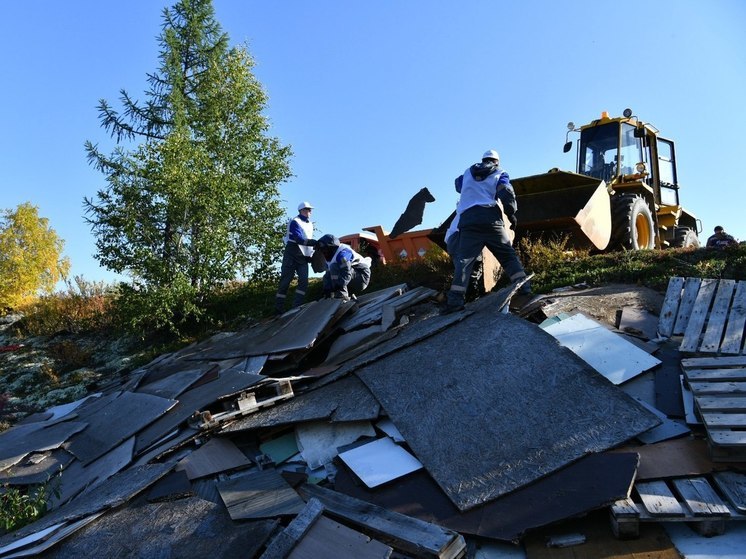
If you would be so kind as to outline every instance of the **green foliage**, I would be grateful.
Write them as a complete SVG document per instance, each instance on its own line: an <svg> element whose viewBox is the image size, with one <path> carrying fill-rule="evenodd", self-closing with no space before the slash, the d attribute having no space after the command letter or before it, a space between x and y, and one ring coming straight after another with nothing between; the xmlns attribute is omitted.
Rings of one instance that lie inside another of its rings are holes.
<svg viewBox="0 0 746 559"><path fill-rule="evenodd" d="M0 213L0 309L9 308L17 308L36 299L40 292L51 293L59 279L65 276L69 269L69 260L61 256L64 243L49 226L48 219L39 216L37 207L27 203L19 205L15 210L5 210Z"/></svg>
<svg viewBox="0 0 746 559"><path fill-rule="evenodd" d="M204 318L204 309L197 290L185 277L177 277L167 286L150 286L144 285L138 288L125 284L120 285L120 295L117 301L117 315L120 325L126 330L142 339L146 339L156 335L166 334L178 337L181 333L193 328Z"/></svg>
<svg viewBox="0 0 746 559"><path fill-rule="evenodd" d="M519 252L527 270L536 273L531 285L536 293L544 293L556 288L585 282L594 285L606 283L624 283L643 284L654 289L664 291L671 276L691 277L724 278L739 280L746 279L746 246L742 245L722 251L701 248L697 249L690 248L613 252L592 255L585 251L569 251L565 242L552 243L521 242Z"/></svg>
<svg viewBox="0 0 746 559"><path fill-rule="evenodd" d="M111 330L114 326L114 318L113 305L117 296L117 289L102 282L88 282L81 276L75 276L74 281L66 280L66 291L45 296L19 309L24 316L17 326L20 333L27 335L50 335L61 332L79 333L86 332L103 332Z"/></svg>
<svg viewBox="0 0 746 559"><path fill-rule="evenodd" d="M96 237L97 259L106 268L133 276L132 287L122 292L123 323L138 331L153 327L174 331L203 316L201 305L210 292L237 278L269 279L282 248L283 211L280 204L279 185L290 177L290 149L268 135L269 124L262 112L268 98L252 73L253 60L244 47L228 48L228 38L215 20L211 0L181 0L164 12L159 71L151 76L147 102L140 104L123 92L121 114L104 101L99 102L102 125L120 144L111 155L103 155L92 143L87 144L89 160L104 174L108 186L84 202L89 223ZM141 142L133 149L125 150L122 141Z"/></svg>
<svg viewBox="0 0 746 559"><path fill-rule="evenodd" d="M59 476L53 482L49 480L41 485L24 489L4 484L0 488L0 528L6 532L12 532L42 517L47 511L47 505L49 498L53 495L59 497Z"/></svg>

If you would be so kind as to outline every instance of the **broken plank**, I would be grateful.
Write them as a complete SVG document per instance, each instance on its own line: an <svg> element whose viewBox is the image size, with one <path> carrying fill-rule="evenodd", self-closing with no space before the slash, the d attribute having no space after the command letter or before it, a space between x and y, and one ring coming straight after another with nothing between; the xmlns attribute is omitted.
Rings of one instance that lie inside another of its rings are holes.
<svg viewBox="0 0 746 559"><path fill-rule="evenodd" d="M321 516L324 509L322 504L316 499L312 498L308 502L302 511L289 523L287 527L274 538L267 547L265 551L260 557L260 559L284 559L297 544L305 535L311 527Z"/></svg>
<svg viewBox="0 0 746 559"><path fill-rule="evenodd" d="M659 318L658 331L661 336L668 337L672 335L684 284L684 278L680 277L670 277L666 294L661 309Z"/></svg>
<svg viewBox="0 0 746 559"><path fill-rule="evenodd" d="M695 352L698 350L701 336L718 283L715 279L702 279L701 283L684 335L680 349L683 352Z"/></svg>
<svg viewBox="0 0 746 559"><path fill-rule="evenodd" d="M722 472L716 472L713 476L714 481L733 507L741 513L746 513L746 475L742 473L726 471Z"/></svg>
<svg viewBox="0 0 746 559"><path fill-rule="evenodd" d="M701 282L701 278L686 278L683 291L680 302L677 315L672 333L676 335L683 334L687 327L692 310L694 306Z"/></svg>
<svg viewBox="0 0 746 559"><path fill-rule="evenodd" d="M730 312L722 344L720 349L721 353L736 354L741 353L741 349L743 345L744 329L746 325L746 281L740 281L737 285Z"/></svg>
<svg viewBox="0 0 746 559"><path fill-rule="evenodd" d="M462 556L466 548L465 540L460 534L433 524L391 511L358 499L353 498L331 490L316 486L305 484L297 489L304 499L318 498L330 516L342 518L365 532L373 533L377 539L401 551L425 558L452 559Z"/></svg>
<svg viewBox="0 0 746 559"><path fill-rule="evenodd" d="M648 513L654 516L685 516L685 511L677 499L668 488L664 481L653 481L651 482L639 482L635 484L635 489L640 497L641 501Z"/></svg>
<svg viewBox="0 0 746 559"><path fill-rule="evenodd" d="M730 516L729 510L710 485L705 478L694 478L674 479L672 482L681 496L684 500L686 504L695 516Z"/></svg>
<svg viewBox="0 0 746 559"><path fill-rule="evenodd" d="M718 352L724 333L732 296L735 289L736 282L734 280L722 279L718 284L712 308L707 319L707 324L700 348L700 352Z"/></svg>

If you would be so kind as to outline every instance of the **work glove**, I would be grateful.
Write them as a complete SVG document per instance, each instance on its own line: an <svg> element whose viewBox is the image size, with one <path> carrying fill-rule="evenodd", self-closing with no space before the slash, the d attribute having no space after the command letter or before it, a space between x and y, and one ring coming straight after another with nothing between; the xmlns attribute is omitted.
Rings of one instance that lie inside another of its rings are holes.
<svg viewBox="0 0 746 559"><path fill-rule="evenodd" d="M319 242L315 239L307 239L304 244L305 244L305 246L315 247L318 243Z"/></svg>
<svg viewBox="0 0 746 559"><path fill-rule="evenodd" d="M518 223L517 219L515 215L509 215L508 218L509 223L510 221L511 228L515 231L517 228L517 223Z"/></svg>

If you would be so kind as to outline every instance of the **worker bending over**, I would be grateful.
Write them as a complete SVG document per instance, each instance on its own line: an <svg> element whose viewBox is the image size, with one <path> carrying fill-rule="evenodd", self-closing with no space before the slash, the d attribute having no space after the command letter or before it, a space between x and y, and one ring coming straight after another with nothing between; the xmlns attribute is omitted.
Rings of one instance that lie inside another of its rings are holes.
<svg viewBox="0 0 746 559"><path fill-rule="evenodd" d="M318 239L316 250L320 250L324 256L327 269L322 279L324 296L349 300L352 296L361 292L367 288L371 277L371 258L362 256L349 246L340 242L336 236L326 234Z"/></svg>

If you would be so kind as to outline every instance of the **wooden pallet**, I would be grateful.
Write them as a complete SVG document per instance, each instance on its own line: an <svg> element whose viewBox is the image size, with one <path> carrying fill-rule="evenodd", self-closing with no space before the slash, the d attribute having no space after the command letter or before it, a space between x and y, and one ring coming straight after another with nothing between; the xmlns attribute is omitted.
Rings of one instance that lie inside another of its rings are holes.
<svg viewBox="0 0 746 559"><path fill-rule="evenodd" d="M746 520L746 476L731 472L723 472L724 476L716 478L699 477L639 482L635 483L631 497L614 503L610 508L613 533L620 538L635 538L639 536L639 522L688 522L695 531L705 536L724 534L727 522Z"/></svg>
<svg viewBox="0 0 746 559"><path fill-rule="evenodd" d="M688 358L682 360L681 365L685 380L692 393L696 412L705 427L712 460L722 462L746 461L746 356L719 357Z"/></svg>
<svg viewBox="0 0 746 559"><path fill-rule="evenodd" d="M679 350L689 353L707 353L729 355L746 354L744 343L746 324L746 281L672 277L669 281L667 292L660 313L658 331L661 336L684 335Z"/></svg>

